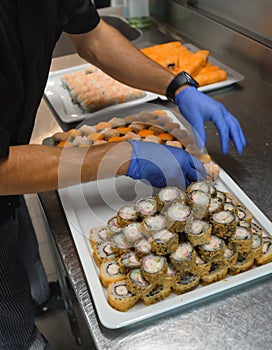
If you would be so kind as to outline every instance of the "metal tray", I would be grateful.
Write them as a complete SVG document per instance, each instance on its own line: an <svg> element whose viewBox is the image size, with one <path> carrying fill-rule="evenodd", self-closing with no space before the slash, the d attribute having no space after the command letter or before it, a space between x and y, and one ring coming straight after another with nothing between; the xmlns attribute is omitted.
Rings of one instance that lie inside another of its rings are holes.
<svg viewBox="0 0 272 350"><path fill-rule="evenodd" d="M91 116L94 113L88 113L82 110L79 106L73 102L67 89L62 86L61 77L65 74L85 69L89 64L84 64L77 66L49 73L48 81L45 88L44 95L45 99L57 117L66 123L72 123L81 121ZM229 86L244 79L244 76L210 56L209 59L210 63L218 66L227 71L227 79L221 82L207 85L199 88L200 91L206 92ZM130 106L136 103L142 103L154 100L158 98L166 99L165 96L160 95L148 92L145 92L145 95L139 99L123 103L124 106ZM198 48L189 43L183 45L193 52L197 51ZM110 107L106 107L109 112L116 107L112 106Z"/></svg>
<svg viewBox="0 0 272 350"><path fill-rule="evenodd" d="M107 289L102 286L99 279L99 271L92 257L92 250L89 240L89 232L91 228L98 226L104 226L109 219L114 216L121 206L130 203L135 203L139 199L156 193L155 189L139 181L135 181L125 176L116 178L106 179L69 187L58 191L61 201L79 256L94 302L99 319L105 327L113 329L124 327L166 312L173 309L181 308L188 304L256 279L271 273L272 269L272 263L257 267L235 276L228 276L224 280L205 286L199 286L193 291L180 295L172 294L164 300L155 304L147 306L140 302L126 312L115 311L107 302ZM214 185L220 190L232 193L237 197L239 201L251 211L255 222L261 226L269 236L272 232L272 224L266 217L222 168ZM107 117L124 116L130 111L130 115L137 111L162 107L152 104L145 104L145 106L135 106L131 108L118 108L114 114ZM105 111L97 112L94 119L91 118L81 123L92 125L105 118Z"/></svg>

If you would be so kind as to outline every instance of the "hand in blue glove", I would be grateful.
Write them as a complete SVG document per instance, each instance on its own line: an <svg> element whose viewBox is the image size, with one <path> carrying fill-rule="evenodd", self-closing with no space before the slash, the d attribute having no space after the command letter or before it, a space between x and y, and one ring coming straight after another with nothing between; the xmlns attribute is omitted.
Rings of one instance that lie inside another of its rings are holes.
<svg viewBox="0 0 272 350"><path fill-rule="evenodd" d="M128 141L132 146L132 154L129 167L126 176L136 179L147 181L153 186L159 188L167 186L176 186L184 189L193 181L203 180L206 175L206 170L200 161L182 149L150 142L134 141L130 140Z"/></svg>
<svg viewBox="0 0 272 350"><path fill-rule="evenodd" d="M229 149L229 141L231 138L238 153L242 153L244 146L245 148L246 142L245 137L238 121L230 112L228 112L224 106L198 90L194 87L189 87L184 89L175 96L175 101L178 106L181 113L184 117L191 125L193 127L198 145L203 148L206 142L206 137L204 125L205 121L212 121L216 126L219 132L221 143L221 150L226 154Z"/></svg>

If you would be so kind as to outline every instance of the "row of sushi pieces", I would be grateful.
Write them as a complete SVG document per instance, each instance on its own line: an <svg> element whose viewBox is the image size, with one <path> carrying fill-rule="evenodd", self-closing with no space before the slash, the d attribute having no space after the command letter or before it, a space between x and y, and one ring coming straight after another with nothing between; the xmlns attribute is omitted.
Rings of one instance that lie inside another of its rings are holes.
<svg viewBox="0 0 272 350"><path fill-rule="evenodd" d="M146 306L164 299L172 293L181 294L189 291L200 285L206 285L224 279L228 274L233 275L249 270L254 265L258 266L272 261L272 240L270 235L264 232L262 228L253 221L252 214L231 194L218 190L211 182L199 181L191 184L184 192L175 187L166 187L160 190L156 196L140 199L134 204L121 207L115 216L109 219L105 226L90 229L90 241L93 251L93 257L99 269L99 275L102 285L108 288L108 302L114 308L120 311L126 311L136 304L141 299Z"/></svg>
<svg viewBox="0 0 272 350"><path fill-rule="evenodd" d="M71 129L66 132L57 132L52 137L55 146L60 147L86 147L98 145L110 142L119 142L127 140L136 140L146 142L152 142L185 149L191 154L195 156L205 165L209 179L216 179L219 172L219 166L211 161L210 155L197 147L190 133L186 129L181 128L181 124L173 120L167 113L167 111L158 109L151 112L147 111L143 111L136 115L129 115L122 118L118 117L114 117L107 121L102 121L93 126L84 124L77 129Z"/></svg>

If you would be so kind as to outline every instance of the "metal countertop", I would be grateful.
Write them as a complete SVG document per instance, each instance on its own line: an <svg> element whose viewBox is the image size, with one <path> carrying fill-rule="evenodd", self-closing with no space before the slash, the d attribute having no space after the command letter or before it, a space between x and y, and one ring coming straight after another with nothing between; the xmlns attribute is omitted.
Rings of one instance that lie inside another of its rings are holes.
<svg viewBox="0 0 272 350"><path fill-rule="evenodd" d="M66 269L90 331L98 349L138 350L157 349L204 349L208 350L217 349L270 350L272 346L272 284L271 275L204 299L186 306L122 329L110 330L103 327L97 317L95 309L62 207L56 192L39 193L39 195L53 238L56 243L60 256ZM240 83L227 88L210 93L211 96L220 101L240 120L247 139L247 146L243 154L239 156L232 148L228 155L223 155L220 150L218 136L214 126L209 124L206 128L207 136L207 149L213 158L233 179L270 220L272 220L272 151L271 147L272 125L272 87L263 81L253 76L246 75L246 79ZM70 129L72 125L64 125L56 119L44 101L41 102L31 143L41 143L43 139L62 129ZM162 42L169 38L154 25L151 29L146 30L137 45L150 45ZM63 57L55 58L52 63L52 70L57 70L84 63L77 55L69 55ZM243 67L237 62L236 70L243 74Z"/></svg>

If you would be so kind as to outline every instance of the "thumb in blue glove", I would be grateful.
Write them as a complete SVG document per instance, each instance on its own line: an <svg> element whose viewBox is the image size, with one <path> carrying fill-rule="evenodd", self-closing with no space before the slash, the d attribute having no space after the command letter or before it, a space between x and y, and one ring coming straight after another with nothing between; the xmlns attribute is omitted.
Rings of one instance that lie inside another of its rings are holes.
<svg viewBox="0 0 272 350"><path fill-rule="evenodd" d="M214 100L207 95L199 91L194 87L189 87L184 89L175 96L175 101L178 106L181 113L184 117L191 125L193 127L197 143L200 148L203 148L206 142L206 137L204 123L207 121L212 121L217 127L220 137L222 151L226 154L229 150L229 143L230 139L233 141L235 148L238 153L242 153L243 149L246 144L246 140L238 120L229 112L226 109L222 104Z"/></svg>
<svg viewBox="0 0 272 350"><path fill-rule="evenodd" d="M149 183L153 186L159 188L167 186L176 186L184 189L193 181L203 180L206 175L206 170L200 161L182 149L174 147L158 144L151 142L147 142L128 140L132 147L132 154L128 171L126 175L134 179L139 179Z"/></svg>

